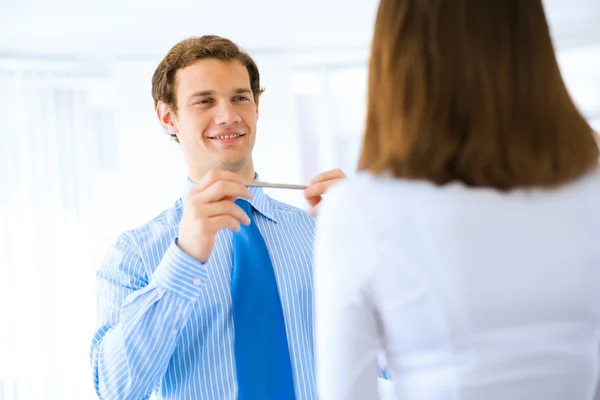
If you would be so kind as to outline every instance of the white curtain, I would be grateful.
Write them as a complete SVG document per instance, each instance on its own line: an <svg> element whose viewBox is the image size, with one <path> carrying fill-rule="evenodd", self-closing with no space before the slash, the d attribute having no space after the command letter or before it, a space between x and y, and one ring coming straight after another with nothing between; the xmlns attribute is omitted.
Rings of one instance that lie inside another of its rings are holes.
<svg viewBox="0 0 600 400"><path fill-rule="evenodd" d="M91 89L99 79L62 71L35 71L19 68L0 72L0 172L1 233L0 246L0 393L1 399L40 400L94 399L89 369L88 350L94 326L94 271L106 248L106 240L100 232L102 216L95 212L100 197L96 193L103 174L110 174L112 165L110 143L110 113L91 105Z"/></svg>

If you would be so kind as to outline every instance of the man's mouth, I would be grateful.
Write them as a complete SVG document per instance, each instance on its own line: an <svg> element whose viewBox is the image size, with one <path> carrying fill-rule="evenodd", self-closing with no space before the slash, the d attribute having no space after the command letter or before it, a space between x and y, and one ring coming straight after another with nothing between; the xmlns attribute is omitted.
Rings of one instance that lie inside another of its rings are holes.
<svg viewBox="0 0 600 400"><path fill-rule="evenodd" d="M220 140L229 139L233 139L244 136L246 134L230 134L228 135L219 135L211 137L210 139Z"/></svg>

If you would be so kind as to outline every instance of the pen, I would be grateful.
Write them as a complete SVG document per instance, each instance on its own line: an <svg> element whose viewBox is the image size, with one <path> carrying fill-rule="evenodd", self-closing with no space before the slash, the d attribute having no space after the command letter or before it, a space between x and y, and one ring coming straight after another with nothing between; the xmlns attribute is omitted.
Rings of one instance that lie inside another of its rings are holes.
<svg viewBox="0 0 600 400"><path fill-rule="evenodd" d="M302 190L306 189L307 186L303 185L289 184L276 183L272 183L256 181L246 181L245 184L248 187L263 187L268 188L291 189L297 189Z"/></svg>

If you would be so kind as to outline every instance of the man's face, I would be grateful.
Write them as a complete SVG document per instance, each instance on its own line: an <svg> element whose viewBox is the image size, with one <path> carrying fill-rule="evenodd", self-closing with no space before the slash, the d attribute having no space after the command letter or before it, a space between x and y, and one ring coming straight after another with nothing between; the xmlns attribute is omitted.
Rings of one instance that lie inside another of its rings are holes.
<svg viewBox="0 0 600 400"><path fill-rule="evenodd" d="M251 179L254 173L251 154L255 142L258 113L258 101L254 99L250 86L249 75L245 66L237 61L222 61L214 59L203 59L183 69L177 71L175 82L176 101L178 109L175 118L171 112L173 134L177 134L192 179L198 179L209 170L216 169L232 171Z"/></svg>

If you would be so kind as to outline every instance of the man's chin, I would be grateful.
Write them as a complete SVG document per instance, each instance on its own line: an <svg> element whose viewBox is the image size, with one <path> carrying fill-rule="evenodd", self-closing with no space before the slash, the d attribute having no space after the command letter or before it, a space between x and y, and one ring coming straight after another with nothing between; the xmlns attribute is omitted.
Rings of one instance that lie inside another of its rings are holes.
<svg viewBox="0 0 600 400"><path fill-rule="evenodd" d="M241 159L243 160L222 160L216 164L216 169L233 172L238 173L242 171L247 165L249 160L245 159Z"/></svg>

